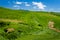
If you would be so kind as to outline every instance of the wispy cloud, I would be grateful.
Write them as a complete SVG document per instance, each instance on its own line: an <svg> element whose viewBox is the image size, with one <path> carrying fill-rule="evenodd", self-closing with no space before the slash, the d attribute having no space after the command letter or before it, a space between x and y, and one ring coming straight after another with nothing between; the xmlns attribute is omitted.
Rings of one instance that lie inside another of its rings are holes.
<svg viewBox="0 0 60 40"><path fill-rule="evenodd" d="M29 6L31 5L27 3L29 2L22 2L16 1L15 3L16 5L20 4L18 5L24 4L25 6Z"/></svg>
<svg viewBox="0 0 60 40"><path fill-rule="evenodd" d="M12 7L19 7L21 6L15 5Z"/></svg>
<svg viewBox="0 0 60 40"><path fill-rule="evenodd" d="M13 8L18 9L20 9L20 6L18 5L13 5Z"/></svg>
<svg viewBox="0 0 60 40"><path fill-rule="evenodd" d="M22 4L22 2L18 2L17 0L16 4Z"/></svg>
<svg viewBox="0 0 60 40"><path fill-rule="evenodd" d="M31 5L27 3L29 2L24 2L25 6L29 6Z"/></svg>
<svg viewBox="0 0 60 40"><path fill-rule="evenodd" d="M32 8L36 9L38 7L35 6Z"/></svg>
<svg viewBox="0 0 60 40"><path fill-rule="evenodd" d="M41 2L30 2L32 3L26 2L22 2L16 1L15 3L14 1L13 7L16 8L20 8L20 6L22 6L31 7L35 9L44 10L46 8L44 7L48 7L46 5Z"/></svg>
<svg viewBox="0 0 60 40"><path fill-rule="evenodd" d="M33 2L31 3L39 8L39 9L44 10L46 8L44 7L48 7L41 2Z"/></svg>
<svg viewBox="0 0 60 40"><path fill-rule="evenodd" d="M13 0L14 5L13 3L13 8L16 9L20 9L20 5L23 3L18 1L14 2Z"/></svg>

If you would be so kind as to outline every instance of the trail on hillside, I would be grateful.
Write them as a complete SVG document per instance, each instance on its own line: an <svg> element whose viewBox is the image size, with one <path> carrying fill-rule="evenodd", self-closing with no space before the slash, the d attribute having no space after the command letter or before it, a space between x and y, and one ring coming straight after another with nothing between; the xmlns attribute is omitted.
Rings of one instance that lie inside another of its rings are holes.
<svg viewBox="0 0 60 40"><path fill-rule="evenodd" d="M17 20L7 19L1 19L0 17L0 21L12 22L17 22L15 23L19 22L23 22L21 20Z"/></svg>
<svg viewBox="0 0 60 40"><path fill-rule="evenodd" d="M16 20L8 19L1 19L0 17L0 21L11 22L16 22L14 23L22 22L24 22L20 20ZM57 29L53 27L49 27L49 29L51 29L55 31L60 32L60 30Z"/></svg>
<svg viewBox="0 0 60 40"><path fill-rule="evenodd" d="M48 26L50 30L51 29L57 32L60 32L60 30L54 27L56 26L54 26L55 22L51 20L48 22Z"/></svg>
<svg viewBox="0 0 60 40"><path fill-rule="evenodd" d="M51 29L57 32L60 32L60 30L56 29L58 28L49 27L49 29Z"/></svg>

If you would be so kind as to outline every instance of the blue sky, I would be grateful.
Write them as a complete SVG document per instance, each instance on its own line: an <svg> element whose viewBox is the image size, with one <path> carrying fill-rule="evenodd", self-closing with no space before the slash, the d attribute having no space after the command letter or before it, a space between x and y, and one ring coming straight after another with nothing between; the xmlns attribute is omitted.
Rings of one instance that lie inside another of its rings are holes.
<svg viewBox="0 0 60 40"><path fill-rule="evenodd" d="M29 10L42 11L52 11L59 12L60 10L60 0L0 0L0 7L4 7L14 9L20 9Z"/></svg>

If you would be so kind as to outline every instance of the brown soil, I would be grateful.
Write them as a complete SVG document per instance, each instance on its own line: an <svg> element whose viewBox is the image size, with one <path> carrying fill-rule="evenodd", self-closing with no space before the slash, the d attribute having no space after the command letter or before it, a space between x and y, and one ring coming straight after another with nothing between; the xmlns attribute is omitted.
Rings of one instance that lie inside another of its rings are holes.
<svg viewBox="0 0 60 40"><path fill-rule="evenodd" d="M7 19L0 19L0 21L12 22L17 22L15 23L19 22L23 22L21 20L17 20Z"/></svg>
<svg viewBox="0 0 60 40"><path fill-rule="evenodd" d="M60 32L60 30L57 29L52 27L48 27L51 29L57 32Z"/></svg>

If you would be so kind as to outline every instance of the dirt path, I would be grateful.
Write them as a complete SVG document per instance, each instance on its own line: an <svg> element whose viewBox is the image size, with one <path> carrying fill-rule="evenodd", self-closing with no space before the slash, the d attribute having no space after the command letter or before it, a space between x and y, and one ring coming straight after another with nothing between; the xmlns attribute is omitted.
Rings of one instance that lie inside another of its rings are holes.
<svg viewBox="0 0 60 40"><path fill-rule="evenodd" d="M11 22L17 22L15 23L19 22L23 22L21 20L17 20L7 19L0 19L0 21L4 21Z"/></svg>
<svg viewBox="0 0 60 40"><path fill-rule="evenodd" d="M60 32L60 30L57 29L52 27L48 27L51 29L57 32Z"/></svg>
<svg viewBox="0 0 60 40"><path fill-rule="evenodd" d="M60 32L60 30L54 27L55 22L51 20L48 22L48 26L50 30L51 29L57 32Z"/></svg>
<svg viewBox="0 0 60 40"><path fill-rule="evenodd" d="M18 23L19 22L24 22L20 20L16 20L8 19L1 19L0 17L0 21L12 22ZM51 29L55 31L60 32L60 30L57 29L53 27L49 27L49 29Z"/></svg>

